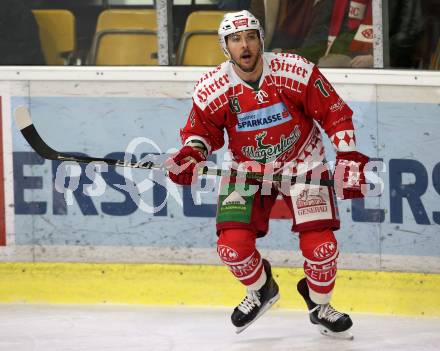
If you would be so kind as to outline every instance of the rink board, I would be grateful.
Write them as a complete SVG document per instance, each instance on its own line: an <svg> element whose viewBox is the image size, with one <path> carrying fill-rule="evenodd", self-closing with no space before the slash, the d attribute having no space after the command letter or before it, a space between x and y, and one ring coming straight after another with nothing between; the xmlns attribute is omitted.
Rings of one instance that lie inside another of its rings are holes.
<svg viewBox="0 0 440 351"><path fill-rule="evenodd" d="M215 251L216 239L214 228L217 186L215 178L208 178L207 185L216 185L207 191L192 193L171 183L158 172L132 171L110 168L105 173L72 166L71 170L80 172L77 189L68 197L56 190L54 179L60 170L59 163L41 159L26 143L12 120L12 113L17 106L28 105L37 128L45 140L56 149L82 153L92 156L120 157L138 137L150 138L150 143L140 140L133 150L137 159L148 153L169 153L179 146L178 130L184 123L191 104L190 95L201 70L181 69L146 69L142 70L118 69L41 70L34 68L17 71L0 69L0 89L4 184L0 196L4 200L0 209L5 218L0 229L0 262L34 262L48 274L36 291L53 291L52 270L55 276L59 266L39 262L98 262L104 264L104 271L115 269L114 263L130 263L129 267L135 267L137 263L166 264L190 264L216 270L220 264ZM390 300L399 300L404 289L415 297L426 292L426 286L413 284L418 281L436 281L436 276L425 273L440 273L440 164L437 154L440 131L440 75L430 72L351 71L347 73L329 69L326 74L354 111L359 150L371 156L384 160L387 171L380 174L385 190L382 196L364 200L338 202L343 227L336 233L341 251L339 266L358 281L366 274L386 274L382 271L415 272L410 280L404 278L406 273L388 273L386 281L403 283L389 290ZM300 272L285 267L302 267L297 236L290 233L290 219L272 219L268 236L258 242L259 250L284 272ZM140 206L126 188L121 188L130 176L135 185L144 182L145 190ZM349 289L338 278L338 287L342 302L354 300ZM374 311L378 303L373 298L365 300L370 309L364 308L361 301L353 309L361 311ZM364 291L374 297L382 286L366 284ZM222 149L210 159L221 166L226 149ZM402 306L390 309L398 313L422 314L421 309L413 312ZM231 277L219 273L220 285L230 284ZM38 301L38 297L30 293L20 297L25 301ZM1 269L16 274L15 265L5 264ZM212 300L211 284L201 290ZM438 312L439 298L432 297L430 301ZM335 158L326 139L328 160ZM89 292L94 302L108 300ZM232 300L220 299L218 304L233 304ZM47 300L57 302L57 297L49 295ZM388 304L376 311L386 313ZM169 297L178 301L180 292ZM81 279L90 280L86 270ZM191 275L190 283L199 279ZM150 175L155 182L145 180ZM85 303L90 298L82 294ZM9 300L4 294L0 301ZM157 303L145 300L139 303ZM278 213L285 214L280 206Z"/></svg>
<svg viewBox="0 0 440 351"><path fill-rule="evenodd" d="M243 288L236 280L232 278L226 268L220 266L200 265L121 264L51 263L1 263L0 268L0 302L11 303L103 304L182 305L236 306L243 296ZM338 278L332 303L337 308L346 312L362 312L401 315L430 316L440 316L440 275L415 273L358 271L354 270L338 270ZM305 309L304 301L296 291L296 282L304 276L302 270L297 268L273 267L273 274L280 287L281 298L275 308Z"/></svg>

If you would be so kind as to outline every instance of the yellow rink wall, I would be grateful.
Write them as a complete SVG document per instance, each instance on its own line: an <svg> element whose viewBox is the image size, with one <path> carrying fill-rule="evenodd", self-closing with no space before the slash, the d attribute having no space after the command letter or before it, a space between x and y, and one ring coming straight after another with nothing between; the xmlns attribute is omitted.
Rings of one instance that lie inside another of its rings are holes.
<svg viewBox="0 0 440 351"><path fill-rule="evenodd" d="M92 304L101 303L160 305L193 305L234 306L243 298L244 289L231 275L225 267L208 265L148 264L100 264L78 263L0 263L0 302L5 303L19 302L38 303ZM440 316L440 274L359 271L355 270L339 270L337 283L332 303L338 309L346 311L408 315ZM273 272L281 290L281 298L277 304L277 308L305 309L304 303L296 291L296 283L303 275L302 269L273 267Z"/></svg>

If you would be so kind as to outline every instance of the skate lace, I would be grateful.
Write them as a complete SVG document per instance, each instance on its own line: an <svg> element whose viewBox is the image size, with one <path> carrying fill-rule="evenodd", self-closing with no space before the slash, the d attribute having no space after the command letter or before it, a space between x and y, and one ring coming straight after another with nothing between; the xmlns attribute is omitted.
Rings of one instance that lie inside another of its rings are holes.
<svg viewBox="0 0 440 351"><path fill-rule="evenodd" d="M250 313L255 307L256 306L261 306L260 297L260 293L256 290L247 290L247 295L241 303L239 304L238 309L242 312L246 314Z"/></svg>
<svg viewBox="0 0 440 351"><path fill-rule="evenodd" d="M330 322L334 322L338 320L339 318L343 316L343 313L339 312L333 308L330 304L326 304L324 305L320 305L316 306L313 310L317 309L319 306L318 318L321 319L325 319Z"/></svg>

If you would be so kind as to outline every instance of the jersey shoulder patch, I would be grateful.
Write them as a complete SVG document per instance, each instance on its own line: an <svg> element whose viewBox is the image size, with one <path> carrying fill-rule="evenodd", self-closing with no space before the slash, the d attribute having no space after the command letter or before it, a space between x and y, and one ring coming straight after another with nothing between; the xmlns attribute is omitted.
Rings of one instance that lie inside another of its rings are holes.
<svg viewBox="0 0 440 351"><path fill-rule="evenodd" d="M264 53L265 57L269 65L271 73L274 76L284 77L292 79L304 84L307 85L312 72L315 65L304 57L295 54L285 53Z"/></svg>
<svg viewBox="0 0 440 351"><path fill-rule="evenodd" d="M218 109L223 105L228 103L226 96L226 93L230 87L232 78L230 73L231 67L230 68L231 62L226 61L211 71L204 74L195 85L193 96L194 103L202 110L205 110L209 106L214 104ZM212 105L210 110L213 110Z"/></svg>

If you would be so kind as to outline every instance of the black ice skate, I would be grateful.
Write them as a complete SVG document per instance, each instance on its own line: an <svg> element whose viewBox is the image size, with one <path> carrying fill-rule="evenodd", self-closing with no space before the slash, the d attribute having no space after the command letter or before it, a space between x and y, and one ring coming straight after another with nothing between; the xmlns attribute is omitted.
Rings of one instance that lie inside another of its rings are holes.
<svg viewBox="0 0 440 351"><path fill-rule="evenodd" d="M297 289L304 299L308 308L311 323L317 325L320 333L324 335L342 339L353 339L353 335L348 330L353 324L350 315L336 311L330 304L316 304L310 299L308 286L305 277L297 283Z"/></svg>
<svg viewBox="0 0 440 351"><path fill-rule="evenodd" d="M234 310L231 316L231 320L234 326L237 327L236 332L238 334L244 330L268 310L280 298L278 286L272 276L270 263L263 259L263 264L267 278L266 282L260 290L247 290L247 295L244 299Z"/></svg>

